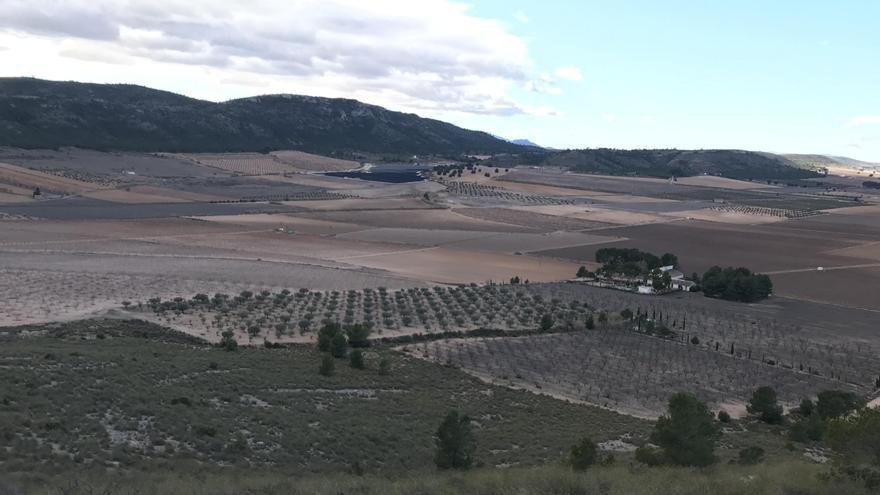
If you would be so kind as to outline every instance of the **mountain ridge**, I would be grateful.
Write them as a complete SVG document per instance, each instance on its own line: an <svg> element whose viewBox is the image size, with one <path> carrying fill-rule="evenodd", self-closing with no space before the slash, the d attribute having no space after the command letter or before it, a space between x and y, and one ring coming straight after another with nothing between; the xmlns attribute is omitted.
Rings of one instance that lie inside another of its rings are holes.
<svg viewBox="0 0 880 495"><path fill-rule="evenodd" d="M485 132L463 129L448 123L363 103L356 100L285 94L252 96L215 103L142 86L126 84L100 84L20 78L0 78L0 145L30 148L55 148L67 146L122 151L174 151L185 152L265 151L291 149L320 153L351 151L414 154L448 154L516 152L519 146L495 138Z"/></svg>

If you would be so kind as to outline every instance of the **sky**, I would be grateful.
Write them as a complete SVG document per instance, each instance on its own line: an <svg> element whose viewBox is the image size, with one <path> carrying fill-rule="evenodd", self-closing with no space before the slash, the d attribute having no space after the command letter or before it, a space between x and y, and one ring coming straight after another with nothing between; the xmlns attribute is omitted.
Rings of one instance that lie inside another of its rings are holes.
<svg viewBox="0 0 880 495"><path fill-rule="evenodd" d="M28 76L57 80L138 84L214 101L271 93L289 93L351 98L512 138L524 138L554 148L734 148L786 153L822 153L880 162L880 2L796 0L722 2L709 0L606 1L288 0L148 0L0 0L0 77Z"/></svg>

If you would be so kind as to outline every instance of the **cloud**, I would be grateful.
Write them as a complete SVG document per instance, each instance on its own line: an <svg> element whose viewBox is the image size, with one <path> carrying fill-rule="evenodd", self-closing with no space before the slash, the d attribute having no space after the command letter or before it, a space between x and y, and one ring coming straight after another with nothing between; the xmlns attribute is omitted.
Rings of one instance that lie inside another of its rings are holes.
<svg viewBox="0 0 880 495"><path fill-rule="evenodd" d="M516 20L517 20L522 23L529 23L531 22L531 18L522 10L517 10L517 11L514 16Z"/></svg>
<svg viewBox="0 0 880 495"><path fill-rule="evenodd" d="M869 125L880 125L880 115L864 115L862 116L857 116L850 119L847 123L847 127L859 127Z"/></svg>
<svg viewBox="0 0 880 495"><path fill-rule="evenodd" d="M131 65L134 63L132 59L109 50L97 49L92 49L84 47L73 47L58 51L60 56L70 58L91 62L97 62L116 65Z"/></svg>
<svg viewBox="0 0 880 495"><path fill-rule="evenodd" d="M609 123L613 123L613 122L617 121L618 116L614 113L605 113L603 114L602 115L602 119Z"/></svg>
<svg viewBox="0 0 880 495"><path fill-rule="evenodd" d="M554 73L559 78L571 81L582 81L582 75L580 71L577 67L571 65L557 68Z"/></svg>
<svg viewBox="0 0 880 495"><path fill-rule="evenodd" d="M398 108L506 115L538 111L512 100L510 90L527 84L533 77L526 41L506 30L503 23L471 14L467 5L445 0L406 1L402 0L252 0L246 3L230 0L69 0L62 2L35 2L28 0L4 0L0 5L0 32L58 40L62 57L116 64L149 63L174 75L168 64L202 67L218 71L218 81L272 79L291 88L321 88L323 92L383 103L393 101ZM575 80L581 76L575 67L558 69L557 76ZM68 77L84 79L89 75L85 73Z"/></svg>

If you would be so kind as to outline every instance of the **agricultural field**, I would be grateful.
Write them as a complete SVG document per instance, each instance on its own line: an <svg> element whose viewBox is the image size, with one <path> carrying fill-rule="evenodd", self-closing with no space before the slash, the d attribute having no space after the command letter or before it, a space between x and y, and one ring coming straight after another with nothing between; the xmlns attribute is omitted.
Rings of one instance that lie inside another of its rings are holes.
<svg viewBox="0 0 880 495"><path fill-rule="evenodd" d="M256 153L225 153L221 154L188 154L170 155L171 157L183 160L188 160L199 165L219 169L229 173L245 175L264 175L289 173L296 171L293 167L272 155Z"/></svg>
<svg viewBox="0 0 880 495"><path fill-rule="evenodd" d="M843 388L866 394L872 390L872 384L850 385L845 381L814 374L810 365L800 372L800 364L778 363L765 357L761 360L715 351L710 343L702 346L679 340L642 335L620 327L549 335L441 340L403 346L404 351L426 359L455 366L494 383L603 407L634 416L656 419L663 411L669 396L678 391L689 391L714 409L723 409L735 417L745 416L745 406L756 384L772 384L784 406L795 407L803 397L828 388Z"/></svg>
<svg viewBox="0 0 880 495"><path fill-rule="evenodd" d="M342 470L383 477L431 464L433 431L443 413L456 407L473 417L481 466L506 468L562 461L575 438L589 435L608 453L629 464L673 392L684 391L733 416L716 451L722 462L734 461L741 449L759 444L774 460L823 461L828 453L813 444L788 445L784 433L745 418L745 405L756 385L772 384L786 409L825 389L848 390L867 400L876 399L880 367L875 286L880 284L880 225L875 204L837 208L838 199L795 194L792 187L701 177L673 181L575 175L517 167L454 180L391 183L322 175L316 171L356 169L358 163L291 152L187 156L86 153L80 150L8 152L19 160L5 170L68 188L61 199L31 199L29 186L7 183L0 192L0 381L10 384L0 404L0 424L12 448L0 450L0 465L5 472L31 471L35 459L46 459L37 470L47 478L87 467L115 472L152 471L196 461L204 470L287 467L293 475L324 475ZM646 296L593 287L571 281L581 266L596 270L595 251L603 247L629 247L677 254L684 273L701 272L713 264L744 266L770 275L776 289L769 299L748 305L686 293ZM323 358L315 349L320 329L329 322L370 328L365 371L338 359L329 377L318 373ZM381 360L391 360L390 373L378 372ZM116 164L102 175L95 164ZM232 337L239 350L222 350ZM53 394L29 394L35 387Z"/></svg>

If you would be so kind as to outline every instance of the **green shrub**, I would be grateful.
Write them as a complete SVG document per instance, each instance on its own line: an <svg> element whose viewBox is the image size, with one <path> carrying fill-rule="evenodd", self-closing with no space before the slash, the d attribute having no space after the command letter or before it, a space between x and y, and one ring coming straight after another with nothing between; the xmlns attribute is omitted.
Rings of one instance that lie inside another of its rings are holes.
<svg viewBox="0 0 880 495"><path fill-rule="evenodd" d="M737 462L742 465L754 465L763 461L765 452L763 448L755 446L751 446L739 451Z"/></svg>
<svg viewBox="0 0 880 495"><path fill-rule="evenodd" d="M762 386L755 391L747 406L747 410L750 414L755 415L762 421L769 424L780 424L783 420L783 407L777 403L777 395L774 389L768 386Z"/></svg>
<svg viewBox="0 0 880 495"><path fill-rule="evenodd" d="M598 455L598 449L595 443L591 439L584 437L579 444L570 447L569 463L574 470L581 471L585 470L596 463Z"/></svg>
<svg viewBox="0 0 880 495"><path fill-rule="evenodd" d="M650 437L651 442L662 447L666 459L673 464L688 466L706 466L715 462L714 449L720 433L714 419L713 415L704 404L691 394L685 393L676 393L670 398L668 406L668 414L659 418Z"/></svg>
<svg viewBox="0 0 880 495"><path fill-rule="evenodd" d="M435 437L436 450L435 463L439 469L469 469L473 462L473 455L476 445L471 430L470 418L454 410L448 413L438 428Z"/></svg>
<svg viewBox="0 0 880 495"><path fill-rule="evenodd" d="M391 361L387 356L383 356L379 363L379 374L384 376L385 375L389 375L391 371Z"/></svg>
<svg viewBox="0 0 880 495"><path fill-rule="evenodd" d="M350 367L357 369L364 369L365 365L363 353L360 349L354 349L350 354Z"/></svg>
<svg viewBox="0 0 880 495"><path fill-rule="evenodd" d="M319 373L324 376L329 376L333 375L335 367L334 360L332 356L328 354L323 354L319 369Z"/></svg>

